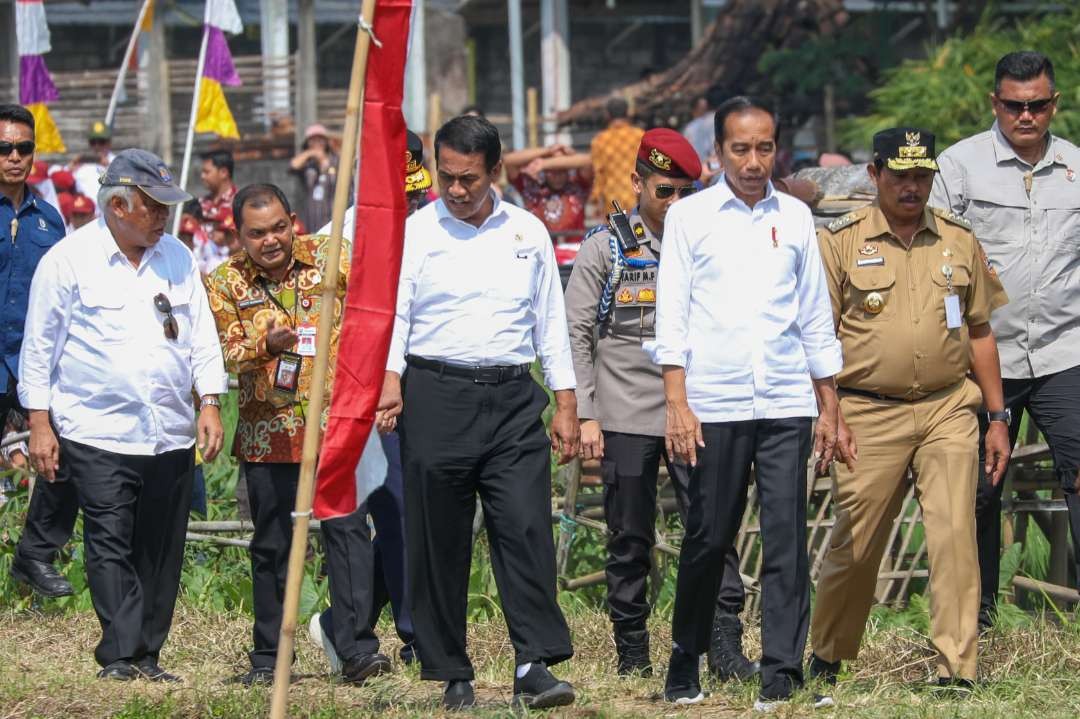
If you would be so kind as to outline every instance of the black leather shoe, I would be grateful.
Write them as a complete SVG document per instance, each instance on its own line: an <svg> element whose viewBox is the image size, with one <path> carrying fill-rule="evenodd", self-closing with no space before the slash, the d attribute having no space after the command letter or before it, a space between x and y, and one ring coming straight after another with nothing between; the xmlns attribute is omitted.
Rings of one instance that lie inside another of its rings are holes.
<svg viewBox="0 0 1080 719"><path fill-rule="evenodd" d="M447 683L442 700L444 708L451 711L455 711L467 709L473 707L475 703L475 697L471 681L465 680L452 680Z"/></svg>
<svg viewBox="0 0 1080 719"><path fill-rule="evenodd" d="M399 656L402 662L408 667L418 661L415 644L411 642L402 646L399 652Z"/></svg>
<svg viewBox="0 0 1080 719"><path fill-rule="evenodd" d="M225 682L231 684L240 684L246 687L272 685L274 677L274 669L271 667L260 667L252 667L248 672L231 677Z"/></svg>
<svg viewBox="0 0 1080 719"><path fill-rule="evenodd" d="M671 654L665 685L664 698L667 702L679 705L695 704L704 700L704 695L701 690L699 676L699 659L697 655L689 654L676 647Z"/></svg>
<svg viewBox="0 0 1080 719"><path fill-rule="evenodd" d="M166 671L152 658L148 656L136 662L134 666L139 676L152 682L167 683L179 683L183 681L179 676L170 673Z"/></svg>
<svg viewBox="0 0 1080 719"><path fill-rule="evenodd" d="M614 636L617 653L617 672L619 676L632 676L651 677L653 673L649 648L649 635L646 629L627 630L616 624L614 628Z"/></svg>
<svg viewBox="0 0 1080 719"><path fill-rule="evenodd" d="M364 683L368 678L382 674L389 673L392 669L391 660L386 656L379 653L357 655L345 662L342 669L342 676L345 682L359 685Z"/></svg>
<svg viewBox="0 0 1080 719"><path fill-rule="evenodd" d="M138 677L138 672L130 662L125 660L119 660L109 664L100 670L97 674L97 678L119 681L131 681Z"/></svg>
<svg viewBox="0 0 1080 719"><path fill-rule="evenodd" d="M567 682L559 680L553 676L542 662L534 662L524 677L519 678L515 676L512 702L513 706L522 706L529 709L542 709L569 705L575 701L575 694L572 686Z"/></svg>
<svg viewBox="0 0 1080 719"><path fill-rule="evenodd" d="M733 679L746 682L760 672L759 662L752 662L743 654L742 643L742 624L737 616L717 613L715 617L709 646L707 652L707 665L710 672L721 681L727 681Z"/></svg>
<svg viewBox="0 0 1080 719"><path fill-rule="evenodd" d="M16 552L15 557L10 570L12 577L27 584L36 592L46 597L53 598L73 595L73 588L66 578L56 570L52 564L22 557Z"/></svg>
<svg viewBox="0 0 1080 719"><path fill-rule="evenodd" d="M839 661L831 662L822 659L815 654L811 654L807 675L809 679L820 679L828 685L835 686L837 682L837 677L841 668L841 664Z"/></svg>

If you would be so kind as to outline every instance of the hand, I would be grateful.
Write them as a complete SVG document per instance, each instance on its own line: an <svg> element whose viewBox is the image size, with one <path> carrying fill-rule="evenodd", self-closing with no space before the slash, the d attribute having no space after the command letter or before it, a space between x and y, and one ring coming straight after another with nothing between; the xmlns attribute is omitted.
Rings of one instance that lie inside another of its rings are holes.
<svg viewBox="0 0 1080 719"><path fill-rule="evenodd" d="M200 408L197 423L198 446L204 462L210 462L218 455L223 446L224 432L218 407L213 405L205 405Z"/></svg>
<svg viewBox="0 0 1080 719"><path fill-rule="evenodd" d="M400 383L400 376L396 372L386 371L384 375L384 381L375 416L375 427L380 434L386 434L396 429L397 419L403 408L403 402Z"/></svg>
<svg viewBox="0 0 1080 719"><path fill-rule="evenodd" d="M604 440L601 428L600 422L596 420L584 420L580 422L580 432L581 456L583 460L602 459L604 452Z"/></svg>
<svg viewBox="0 0 1080 719"><path fill-rule="evenodd" d="M814 435L813 456L815 460L814 468L818 476L826 474L837 453L836 450L838 430L838 410L835 406L822 409L815 424Z"/></svg>
<svg viewBox="0 0 1080 719"><path fill-rule="evenodd" d="M520 172L534 181L539 182L539 176L543 169L543 160L540 158L536 158L521 168Z"/></svg>
<svg viewBox="0 0 1080 719"><path fill-rule="evenodd" d="M984 442L985 452L985 459L984 470L992 485L997 486L1005 474L1011 453L1009 438L1008 427L1004 422L997 421L989 423Z"/></svg>
<svg viewBox="0 0 1080 719"><path fill-rule="evenodd" d="M849 471L854 471L855 465L858 454L855 436L850 430L844 419L842 412L838 411L838 423L837 440L835 456L845 463Z"/></svg>
<svg viewBox="0 0 1080 719"><path fill-rule="evenodd" d="M668 454L677 460L685 462L692 467L696 466L697 454L697 449L705 446L703 439L701 424L696 416L686 403L674 404L670 402L667 405L665 441Z"/></svg>
<svg viewBox="0 0 1080 719"><path fill-rule="evenodd" d="M267 351L272 355L277 355L291 348L296 344L298 337L295 331L291 327L284 325L280 327L276 325L276 318L272 317L267 325L267 332L266 343Z"/></svg>
<svg viewBox="0 0 1080 719"><path fill-rule="evenodd" d="M30 429L31 433L29 444L31 467L49 482L54 482L56 478L56 473L59 468L59 447L57 439L50 424L47 410L30 410Z"/></svg>
<svg viewBox="0 0 1080 719"><path fill-rule="evenodd" d="M573 390L559 390L555 392L556 398L556 410L552 419L550 431L552 451L558 455L558 464L563 465L567 463L578 454L580 442L580 426L577 417L576 399Z"/></svg>

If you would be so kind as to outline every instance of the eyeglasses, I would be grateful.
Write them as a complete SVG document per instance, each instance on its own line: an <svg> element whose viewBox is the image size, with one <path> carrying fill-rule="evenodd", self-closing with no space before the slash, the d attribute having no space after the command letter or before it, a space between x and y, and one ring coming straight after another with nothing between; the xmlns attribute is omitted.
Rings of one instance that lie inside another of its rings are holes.
<svg viewBox="0 0 1080 719"><path fill-rule="evenodd" d="M0 143L0 156L9 156L13 151L17 151L22 156L27 156L33 154L35 147L34 141L23 141L15 143L4 141Z"/></svg>
<svg viewBox="0 0 1080 719"><path fill-rule="evenodd" d="M167 296L162 293L158 293L153 299L154 305L157 310L166 316L163 322L163 328L165 337L170 340L176 340L179 333L178 323L172 313L172 306Z"/></svg>
<svg viewBox="0 0 1080 719"><path fill-rule="evenodd" d="M676 189L673 185L667 184L657 184L654 189L654 194L656 198L661 200L671 198L677 191L679 198L685 198L695 193L698 189L693 185L687 185Z"/></svg>
<svg viewBox="0 0 1080 719"><path fill-rule="evenodd" d="M1026 112L1030 112L1033 116L1041 114L1048 110L1056 100L1056 95L1055 97L1025 101L1004 99L998 96L995 96L997 100L1010 114L1018 116Z"/></svg>

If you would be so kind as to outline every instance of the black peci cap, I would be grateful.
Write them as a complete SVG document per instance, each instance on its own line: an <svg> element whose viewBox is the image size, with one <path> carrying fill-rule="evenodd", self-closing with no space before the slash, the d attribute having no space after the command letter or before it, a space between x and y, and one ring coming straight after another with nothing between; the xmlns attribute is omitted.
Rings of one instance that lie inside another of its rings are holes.
<svg viewBox="0 0 1080 719"><path fill-rule="evenodd" d="M916 168L920 168L938 171L938 166L935 159L935 134L917 128L909 127L900 127L880 131L873 136L873 157L875 161L881 161L890 169L898 172Z"/></svg>

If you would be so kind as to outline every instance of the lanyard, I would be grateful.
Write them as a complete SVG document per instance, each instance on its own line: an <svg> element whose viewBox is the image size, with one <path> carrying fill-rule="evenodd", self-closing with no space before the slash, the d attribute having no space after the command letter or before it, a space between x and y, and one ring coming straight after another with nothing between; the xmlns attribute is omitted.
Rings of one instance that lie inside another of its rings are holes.
<svg viewBox="0 0 1080 719"><path fill-rule="evenodd" d="M298 281L294 281L292 310L287 309L270 290L267 282L264 277L258 276L258 282L271 301L290 319L291 326L295 327L296 323L296 312L299 290ZM290 272L285 281L292 279L297 275L295 266Z"/></svg>

